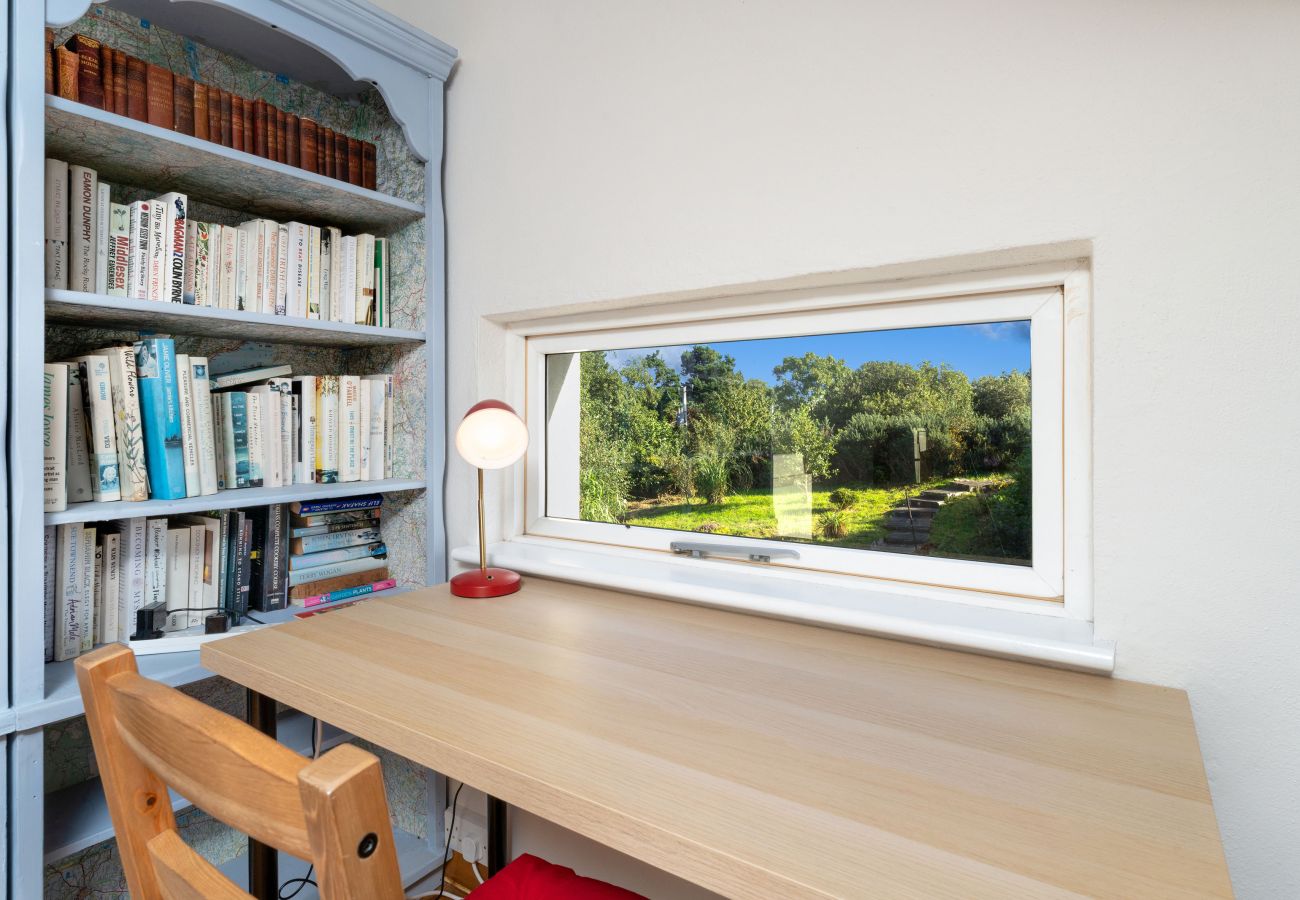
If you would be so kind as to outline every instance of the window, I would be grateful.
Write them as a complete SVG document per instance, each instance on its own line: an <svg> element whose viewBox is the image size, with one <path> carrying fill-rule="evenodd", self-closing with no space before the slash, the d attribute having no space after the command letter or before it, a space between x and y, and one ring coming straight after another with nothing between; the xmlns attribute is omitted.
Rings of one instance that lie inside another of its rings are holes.
<svg viewBox="0 0 1300 900"><path fill-rule="evenodd" d="M668 552L680 543L706 544L780 570L805 569L1043 601L1064 600L1068 550L1066 433L1086 421L1086 333L1067 336L1066 288L1063 280L1031 287L933 296L840 290L748 299L709 317L706 310L665 307L587 329L554 327L526 338L528 420L532 441L526 478L525 532L533 535ZM1086 464L1086 447L1079 448L1073 464Z"/></svg>

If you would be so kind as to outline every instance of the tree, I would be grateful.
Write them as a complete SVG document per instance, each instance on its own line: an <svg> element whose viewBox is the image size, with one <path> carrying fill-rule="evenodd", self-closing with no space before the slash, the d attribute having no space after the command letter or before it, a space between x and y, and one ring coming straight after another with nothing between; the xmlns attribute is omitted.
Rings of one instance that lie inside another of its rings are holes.
<svg viewBox="0 0 1300 900"><path fill-rule="evenodd" d="M972 383L973 407L976 414L995 419L1001 419L1028 414L1030 410L1031 384L1029 374L1014 370L997 376L983 376Z"/></svg>
<svg viewBox="0 0 1300 900"><path fill-rule="evenodd" d="M816 408L826 396L837 391L851 371L843 360L829 355L822 356L809 352L799 357L786 357L773 371L777 381L774 390L775 399L782 409L789 410L806 405Z"/></svg>
<svg viewBox="0 0 1300 900"><path fill-rule="evenodd" d="M807 404L779 414L774 423L773 452L783 454L797 453L802 455L804 471L815 478L829 478L835 473L830 461L835 453L836 438L829 426L824 422L814 419Z"/></svg>
<svg viewBox="0 0 1300 900"><path fill-rule="evenodd" d="M721 397L728 387L743 384L744 378L735 368L735 358L720 353L709 345L696 345L681 354L681 376L686 385L689 403L693 406L700 407L714 415L722 414L726 410Z"/></svg>

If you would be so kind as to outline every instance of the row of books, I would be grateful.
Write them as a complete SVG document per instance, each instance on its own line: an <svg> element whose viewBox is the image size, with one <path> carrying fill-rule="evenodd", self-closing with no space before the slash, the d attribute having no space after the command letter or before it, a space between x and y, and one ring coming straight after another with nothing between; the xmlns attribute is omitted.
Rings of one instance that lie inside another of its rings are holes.
<svg viewBox="0 0 1300 900"><path fill-rule="evenodd" d="M60 97L373 190L377 187L377 145L341 134L310 119L285 112L262 100L247 99L144 61L79 33L57 47L53 31L46 29L45 91Z"/></svg>
<svg viewBox="0 0 1300 900"><path fill-rule="evenodd" d="M188 196L178 192L127 204L112 203L111 185L99 179L96 169L47 158L46 163L45 243L46 287L109 295L347 323L387 326L391 317L389 240L366 234L344 236L339 228L255 219L234 227L190 220Z"/></svg>
<svg viewBox="0 0 1300 900"><path fill-rule="evenodd" d="M251 610L269 612L292 606L313 607L391 588L396 583L388 578L387 551L379 536L380 497L373 495L316 504L282 504L166 518L137 517L94 524L73 523L46 527L44 549L45 661L69 660L101 643L158 637L137 632L137 611L159 603L166 611L163 633L201 627L209 614L226 611L235 623Z"/></svg>
<svg viewBox="0 0 1300 900"><path fill-rule="evenodd" d="M171 338L147 338L130 345L104 348L68 362L44 365L44 510L63 511L69 503L182 498L212 495L223 489L379 480L392 477L393 415L393 376L311 375L292 377L290 366L275 366L210 377L207 358L177 354Z"/></svg>

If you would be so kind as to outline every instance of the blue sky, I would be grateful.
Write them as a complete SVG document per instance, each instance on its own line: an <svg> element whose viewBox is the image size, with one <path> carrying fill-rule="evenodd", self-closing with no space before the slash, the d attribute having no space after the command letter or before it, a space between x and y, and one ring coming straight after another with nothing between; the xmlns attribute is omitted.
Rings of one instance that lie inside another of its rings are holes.
<svg viewBox="0 0 1300 900"><path fill-rule="evenodd" d="M936 364L945 363L966 373L971 379L1012 370L1028 371L1030 367L1030 334L1028 321L946 326L786 338L708 343L721 353L735 358L737 369L749 378L758 378L774 383L773 368L788 356L800 356L807 352L838 357L854 368L867 361L887 360L915 364L928 360ZM608 351L607 357L615 367L628 359L648 353L656 347ZM676 366L686 345L658 348L668 362Z"/></svg>

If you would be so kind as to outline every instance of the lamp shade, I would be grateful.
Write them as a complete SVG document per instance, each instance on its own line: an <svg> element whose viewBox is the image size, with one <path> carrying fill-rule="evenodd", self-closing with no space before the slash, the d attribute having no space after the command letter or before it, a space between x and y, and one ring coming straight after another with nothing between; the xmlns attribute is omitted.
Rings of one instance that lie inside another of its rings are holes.
<svg viewBox="0 0 1300 900"><path fill-rule="evenodd" d="M498 469L511 465L523 455L528 445L528 433L525 425L509 404L496 400L483 400L468 410L456 432L455 442L458 453L470 464L481 469Z"/></svg>

